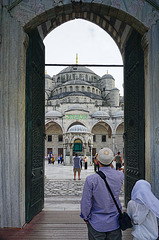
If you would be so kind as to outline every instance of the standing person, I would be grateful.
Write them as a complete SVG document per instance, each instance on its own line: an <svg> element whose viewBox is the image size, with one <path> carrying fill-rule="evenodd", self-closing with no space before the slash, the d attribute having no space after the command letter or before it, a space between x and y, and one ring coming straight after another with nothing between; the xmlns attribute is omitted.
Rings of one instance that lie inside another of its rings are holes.
<svg viewBox="0 0 159 240"><path fill-rule="evenodd" d="M86 170L87 169L88 157L85 155L84 157L85 169Z"/></svg>
<svg viewBox="0 0 159 240"><path fill-rule="evenodd" d="M115 162L116 160L116 170L117 170L121 169L122 163L122 159L120 153L121 152L118 152L114 159Z"/></svg>
<svg viewBox="0 0 159 240"><path fill-rule="evenodd" d="M98 155L97 153L96 153L93 160L94 164L94 171L96 172L97 167Z"/></svg>
<svg viewBox="0 0 159 240"><path fill-rule="evenodd" d="M55 159L55 158L53 154L52 155L52 156L51 160L54 165Z"/></svg>
<svg viewBox="0 0 159 240"><path fill-rule="evenodd" d="M48 164L50 164L50 154L48 154Z"/></svg>
<svg viewBox="0 0 159 240"><path fill-rule="evenodd" d="M60 164L60 155L58 155L58 164Z"/></svg>
<svg viewBox="0 0 159 240"><path fill-rule="evenodd" d="M80 176L81 168L81 159L76 152L75 155L73 158L73 166L74 176L74 180L76 180L76 172L78 172L78 180L81 180Z"/></svg>
<svg viewBox="0 0 159 240"><path fill-rule="evenodd" d="M51 164L52 154L52 152L49 152L49 156L48 160L49 162L47 163Z"/></svg>
<svg viewBox="0 0 159 240"><path fill-rule="evenodd" d="M122 235L118 220L118 216L119 214L108 189L107 189L104 181L98 174L94 173L94 174L87 177L84 186L83 193L81 201L81 218L83 218L87 225L88 229L88 240L122 240ZM113 167L112 160L113 162L113 152L108 148L104 148L99 151L98 156L99 163L100 169L105 175L108 183L111 189L120 208L121 206L119 199L120 190L123 183L124 176L123 172L117 171Z"/></svg>
<svg viewBox="0 0 159 240"><path fill-rule="evenodd" d="M82 171L82 167L83 157L80 158L81 169Z"/></svg>
<svg viewBox="0 0 159 240"><path fill-rule="evenodd" d="M61 153L60 158L61 165L63 162L63 155Z"/></svg>
<svg viewBox="0 0 159 240"><path fill-rule="evenodd" d="M132 220L134 224L133 227L132 235L134 236L133 240L154 240L158 239L158 231L157 216L159 219L159 201L154 195L151 190L151 186L147 181L143 180L138 180L134 186L132 190L131 196L131 200L128 202L127 211L128 214Z"/></svg>

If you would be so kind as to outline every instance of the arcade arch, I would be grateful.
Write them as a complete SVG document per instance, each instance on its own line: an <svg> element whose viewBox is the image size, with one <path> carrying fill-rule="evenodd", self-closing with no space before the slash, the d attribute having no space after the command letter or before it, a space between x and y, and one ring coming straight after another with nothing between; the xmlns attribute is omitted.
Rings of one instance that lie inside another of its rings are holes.
<svg viewBox="0 0 159 240"><path fill-rule="evenodd" d="M94 125L91 132L93 135L93 154L94 156L96 152L97 153L100 149L104 147L108 147L113 150L113 145L111 133L112 133L111 126L107 123L103 121L100 121Z"/></svg>
<svg viewBox="0 0 159 240"><path fill-rule="evenodd" d="M45 133L46 135L45 142L47 141L47 144L45 143L45 154L49 155L48 154L49 152L53 152L52 153L55 158L57 158L59 154L63 154L63 131L60 125L57 123L53 121L52 121L45 125Z"/></svg>

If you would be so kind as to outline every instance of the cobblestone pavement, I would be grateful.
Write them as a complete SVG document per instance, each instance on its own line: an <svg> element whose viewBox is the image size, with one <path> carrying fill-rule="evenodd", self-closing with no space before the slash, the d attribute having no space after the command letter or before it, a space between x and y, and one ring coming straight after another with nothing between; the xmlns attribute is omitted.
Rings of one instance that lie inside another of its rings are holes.
<svg viewBox="0 0 159 240"><path fill-rule="evenodd" d="M45 164L45 210L61 211L66 210L80 210L80 201L82 196L83 188L86 176L87 176L94 173L93 166L89 166L87 170L82 169L81 174L81 178L80 182L79 180L74 181L73 178L73 173L72 166L64 166L60 164L58 165L55 161L55 165L51 164L47 164L47 161ZM123 187L120 194L120 200L122 204L122 205L124 209L124 196Z"/></svg>

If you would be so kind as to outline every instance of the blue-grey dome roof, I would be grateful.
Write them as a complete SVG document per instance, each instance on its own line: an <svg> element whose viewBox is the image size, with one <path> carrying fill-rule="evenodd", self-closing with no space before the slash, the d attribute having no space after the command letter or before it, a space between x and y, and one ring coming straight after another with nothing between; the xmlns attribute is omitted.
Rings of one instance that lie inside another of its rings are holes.
<svg viewBox="0 0 159 240"><path fill-rule="evenodd" d="M97 75L93 72L93 71L88 68L79 66L70 66L66 68L65 68L57 74L61 74L66 73L78 72L89 73Z"/></svg>
<svg viewBox="0 0 159 240"><path fill-rule="evenodd" d="M73 104L65 111L77 110L84 111L88 111L88 110L84 108L84 107L79 104Z"/></svg>
<svg viewBox="0 0 159 240"><path fill-rule="evenodd" d="M115 80L112 75L108 74L106 74L102 76L102 79L111 79Z"/></svg>
<svg viewBox="0 0 159 240"><path fill-rule="evenodd" d="M52 79L50 75L46 74L45 73L45 78L47 78Z"/></svg>
<svg viewBox="0 0 159 240"><path fill-rule="evenodd" d="M88 131L86 127L82 125L75 125L71 127L70 127L68 131L68 132L77 133L88 133Z"/></svg>
<svg viewBox="0 0 159 240"><path fill-rule="evenodd" d="M112 117L116 118L120 117L124 117L124 111L120 110L122 111L113 112L112 115Z"/></svg>
<svg viewBox="0 0 159 240"><path fill-rule="evenodd" d="M109 91L119 91L119 89L117 88L113 88Z"/></svg>
<svg viewBox="0 0 159 240"><path fill-rule="evenodd" d="M57 111L50 111L45 114L46 118L55 117L62 117L63 116L61 112Z"/></svg>
<svg viewBox="0 0 159 240"><path fill-rule="evenodd" d="M110 117L108 113L104 111L97 111L93 113L92 116L92 117L97 118L109 118Z"/></svg>

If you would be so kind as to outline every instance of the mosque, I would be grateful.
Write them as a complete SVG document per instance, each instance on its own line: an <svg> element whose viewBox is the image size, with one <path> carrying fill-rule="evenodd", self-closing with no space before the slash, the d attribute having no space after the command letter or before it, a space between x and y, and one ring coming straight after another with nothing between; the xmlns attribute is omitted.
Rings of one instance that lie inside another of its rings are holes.
<svg viewBox="0 0 159 240"><path fill-rule="evenodd" d="M124 148L123 138L124 128L124 114L123 107L124 103L123 98L119 93L119 89L115 88L115 80L112 75L108 74L108 73L101 77L88 68L79 65L76 58L76 66L67 67L52 77L45 73L45 135L46 133L45 142L45 156L51 151L56 158L61 153L64 157L65 164L68 165L72 163L72 157L76 151L81 156L87 155L91 164L94 154L104 147L110 147L115 155L119 150L123 156Z"/></svg>

